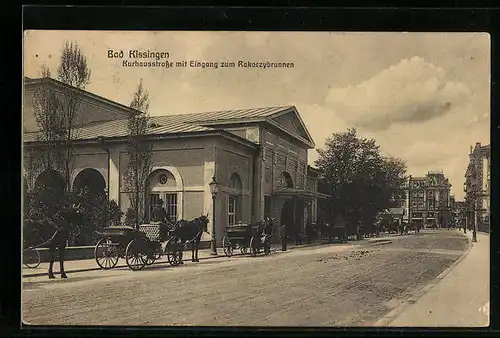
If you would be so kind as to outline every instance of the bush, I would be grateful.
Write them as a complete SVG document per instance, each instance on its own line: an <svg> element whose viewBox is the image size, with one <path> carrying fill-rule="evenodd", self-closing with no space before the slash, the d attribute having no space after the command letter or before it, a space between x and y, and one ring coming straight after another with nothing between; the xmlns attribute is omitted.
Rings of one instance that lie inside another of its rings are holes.
<svg viewBox="0 0 500 338"><path fill-rule="evenodd" d="M124 223L126 226L134 227L135 229L136 223L136 213L134 208L130 207L126 210L125 214L125 218Z"/></svg>
<svg viewBox="0 0 500 338"><path fill-rule="evenodd" d="M74 209L75 212L70 235L69 245L95 245L99 237L96 231L111 225L119 225L123 214L115 201L108 201L106 195L102 193L98 194L87 191L73 192L66 192L62 195L56 196L53 191L46 189L37 189L30 192L24 191L24 198L23 209L24 214L23 235L23 239L26 245L37 245L49 239L55 230L54 226L50 224L57 211L65 208Z"/></svg>

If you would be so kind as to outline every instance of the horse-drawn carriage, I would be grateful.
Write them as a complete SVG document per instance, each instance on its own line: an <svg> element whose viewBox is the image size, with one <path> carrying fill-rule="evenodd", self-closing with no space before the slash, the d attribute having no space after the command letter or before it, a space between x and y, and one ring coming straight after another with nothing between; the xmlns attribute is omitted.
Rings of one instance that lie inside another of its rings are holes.
<svg viewBox="0 0 500 338"><path fill-rule="evenodd" d="M105 228L101 234L101 238L97 243L94 252L94 256L97 263L102 269L110 269L115 267L120 257L124 258L129 268L133 270L138 270L142 269L147 265L151 265L165 254L169 263L173 266L180 264L180 251L181 249L167 231L163 230L161 223L152 223L140 225L139 230L126 226L114 226Z"/></svg>
<svg viewBox="0 0 500 338"><path fill-rule="evenodd" d="M266 219L254 225L250 224L237 224L226 227L222 243L224 252L227 257L231 257L233 254L233 250L238 249L240 250L241 254L245 255L249 252L252 256L257 256L262 251L267 256L271 251L271 239L273 232L273 219Z"/></svg>
<svg viewBox="0 0 500 338"><path fill-rule="evenodd" d="M182 264L182 255L184 248L188 243L192 243L192 261L198 261L198 248L202 233L207 230L208 217L204 215L190 221L181 220L175 223L166 224L158 222L154 222L140 225L138 230L131 227L121 226L108 227L101 233L102 237L98 242L95 248L94 254L97 264L104 269L110 269L116 266L119 258L125 258L128 267L133 270L142 270L146 265L151 265L165 254L170 265L175 266Z"/></svg>

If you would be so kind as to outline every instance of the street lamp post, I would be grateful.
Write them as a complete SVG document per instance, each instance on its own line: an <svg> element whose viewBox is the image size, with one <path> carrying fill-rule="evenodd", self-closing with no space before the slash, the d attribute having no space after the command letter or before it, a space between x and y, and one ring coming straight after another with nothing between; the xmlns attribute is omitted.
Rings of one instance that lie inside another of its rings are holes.
<svg viewBox="0 0 500 338"><path fill-rule="evenodd" d="M215 212L215 206L216 196L218 192L218 184L216 181L215 174L212 178L212 183L211 181L209 185L212 198L212 217L211 238L211 254L213 255L217 255L216 239Z"/></svg>

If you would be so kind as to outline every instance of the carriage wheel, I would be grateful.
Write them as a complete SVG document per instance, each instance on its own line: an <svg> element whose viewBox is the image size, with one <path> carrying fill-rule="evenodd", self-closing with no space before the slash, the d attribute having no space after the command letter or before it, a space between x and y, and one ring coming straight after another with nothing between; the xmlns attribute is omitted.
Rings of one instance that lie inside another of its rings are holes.
<svg viewBox="0 0 500 338"><path fill-rule="evenodd" d="M154 264L155 261L160 259L162 256L161 246L159 247L158 248L159 243L157 243L153 242L155 243L150 243L150 246L148 251L146 265L150 265Z"/></svg>
<svg viewBox="0 0 500 338"><path fill-rule="evenodd" d="M106 270L115 267L118 261L119 257L119 253L117 249L116 244L114 244L110 238L106 237L99 240L96 245L94 251L94 256L97 263L99 267Z"/></svg>
<svg viewBox="0 0 500 338"><path fill-rule="evenodd" d="M157 260L157 256L155 252L150 252L145 256L147 256L146 261L146 265L152 265Z"/></svg>
<svg viewBox="0 0 500 338"><path fill-rule="evenodd" d="M222 242L223 244L223 250L226 257L231 257L233 254L233 248L231 243L227 235L225 235Z"/></svg>
<svg viewBox="0 0 500 338"><path fill-rule="evenodd" d="M240 248L240 252L242 255L246 255L248 252L247 247L245 246L241 246Z"/></svg>
<svg viewBox="0 0 500 338"><path fill-rule="evenodd" d="M175 238L170 238L167 242L165 246L165 252L167 256L168 263L172 266L177 266L180 264L180 260L181 256L180 255L180 251Z"/></svg>
<svg viewBox="0 0 500 338"><path fill-rule="evenodd" d="M31 268L35 268L39 266L40 264L41 259L40 258L40 254L36 248L31 247L24 250L23 255L23 263L26 267Z"/></svg>
<svg viewBox="0 0 500 338"><path fill-rule="evenodd" d="M147 255L143 254L140 250L144 250L144 245L141 245L142 243L136 240L132 240L127 246L125 254L126 258L126 262L128 266L131 270L137 271L142 269L145 267L147 260Z"/></svg>
<svg viewBox="0 0 500 338"><path fill-rule="evenodd" d="M250 252L251 256L255 257L258 253L259 252L258 247L257 240L255 236L253 236L250 241Z"/></svg>

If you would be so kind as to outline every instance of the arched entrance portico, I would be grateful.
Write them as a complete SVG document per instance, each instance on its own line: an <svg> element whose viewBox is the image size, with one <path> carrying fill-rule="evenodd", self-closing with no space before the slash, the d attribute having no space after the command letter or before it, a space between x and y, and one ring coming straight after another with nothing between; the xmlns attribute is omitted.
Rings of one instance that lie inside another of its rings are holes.
<svg viewBox="0 0 500 338"><path fill-rule="evenodd" d="M104 178L101 173L97 170L92 168L86 168L79 172L76 176L73 182L73 191L77 193L83 192L87 192L93 195L100 195L106 193L106 183Z"/></svg>
<svg viewBox="0 0 500 338"><path fill-rule="evenodd" d="M49 169L41 173L37 178L35 182L35 190L39 193L43 193L47 198L55 201L60 199L63 195L65 188L65 182L61 174L55 170Z"/></svg>
<svg viewBox="0 0 500 338"><path fill-rule="evenodd" d="M154 168L154 169L149 176L146 183L147 192L146 201L146 217L149 221L151 219L152 211L156 204L161 200L164 207L170 220L175 221L182 219L183 215L182 204L183 193L182 189L182 180L178 172L173 168Z"/></svg>
<svg viewBox="0 0 500 338"><path fill-rule="evenodd" d="M280 221L281 225L286 224L288 233L287 236L289 236L292 234L295 227L294 225L295 221L294 216L294 202L292 199L288 199L284 201L284 202L281 209Z"/></svg>

